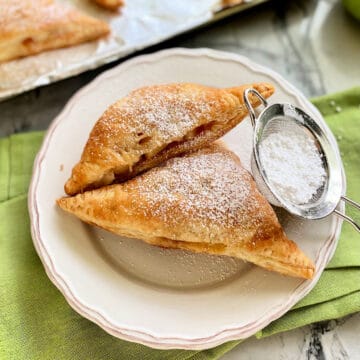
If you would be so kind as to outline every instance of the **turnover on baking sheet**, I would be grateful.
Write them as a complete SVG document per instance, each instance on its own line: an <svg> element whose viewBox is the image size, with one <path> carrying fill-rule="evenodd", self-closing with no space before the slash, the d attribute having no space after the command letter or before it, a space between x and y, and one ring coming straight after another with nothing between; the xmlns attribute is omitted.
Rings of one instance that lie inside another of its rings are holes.
<svg viewBox="0 0 360 360"><path fill-rule="evenodd" d="M6 61L39 53L48 50L70 46L99 38L108 34L110 30L107 24L104 22L89 16L71 7L51 0L0 0L0 62Z"/></svg>
<svg viewBox="0 0 360 360"><path fill-rule="evenodd" d="M171 84L148 86L135 90L109 107L95 124L90 134L79 162L75 166L69 179L65 185L65 191L68 195L72 195L113 183L127 180L142 172L155 166L170 158L191 150L195 150L218 139L242 121L248 113L243 98L244 89L251 87L255 89L265 98L269 97L274 91L273 85L265 83L257 83L222 89L189 83L175 83ZM249 97L253 107L260 105L258 97Z"/></svg>
<svg viewBox="0 0 360 360"><path fill-rule="evenodd" d="M119 235L140 239L151 244L164 247L182 249L212 254L233 256L251 262L264 268L287 275L308 279L313 277L314 265L299 248L295 243L287 238L272 208L258 190L252 177L242 166L236 155L216 142L197 151L173 158L158 166L126 182L107 186L70 197L64 197L58 200L58 206L89 224L95 225Z"/></svg>

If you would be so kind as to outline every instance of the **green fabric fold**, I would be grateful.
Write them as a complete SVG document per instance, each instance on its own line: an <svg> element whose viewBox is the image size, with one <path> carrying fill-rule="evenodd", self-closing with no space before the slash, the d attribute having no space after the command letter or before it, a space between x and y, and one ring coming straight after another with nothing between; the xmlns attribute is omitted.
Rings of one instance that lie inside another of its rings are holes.
<svg viewBox="0 0 360 360"><path fill-rule="evenodd" d="M27 209L27 191L31 175L33 160L43 138L43 133L18 134L0 140L0 220L0 300L0 359L139 359L204 360L217 359L242 341L234 341L203 351L170 350L166 351L151 349L145 346L120 340L107 334L96 325L85 319L72 310L63 297L47 277L32 244ZM289 312L256 334L258 338L264 337L319 321L337 318L360 310L360 237L349 225L345 224L335 254L314 289ZM313 101L322 113L338 140L346 171L349 197L360 200L360 87L338 94L318 98ZM355 213L348 211L355 217Z"/></svg>
<svg viewBox="0 0 360 360"><path fill-rule="evenodd" d="M33 132L31 133L24 133L13 135L7 138L0 139L0 202L7 200L27 192L32 172L33 162L41 144L44 134L43 132Z"/></svg>
<svg viewBox="0 0 360 360"><path fill-rule="evenodd" d="M356 200L360 201L360 86L343 92L331 95L327 95L313 100L313 104L320 110L335 136L339 146L344 166L347 179L347 196ZM357 244L352 241L341 241L338 246L338 251L328 265L328 268L335 268L347 266L360 266L360 255L359 236L348 223L344 223L341 234L341 238L358 239ZM346 211L351 216L360 222L360 216L353 208L347 207Z"/></svg>

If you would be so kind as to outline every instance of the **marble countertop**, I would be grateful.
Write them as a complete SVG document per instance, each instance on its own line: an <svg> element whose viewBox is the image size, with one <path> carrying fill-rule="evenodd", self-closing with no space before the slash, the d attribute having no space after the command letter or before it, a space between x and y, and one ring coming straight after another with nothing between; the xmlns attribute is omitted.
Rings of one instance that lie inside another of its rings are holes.
<svg viewBox="0 0 360 360"><path fill-rule="evenodd" d="M360 25L345 13L339 0L298 0L296 1L272 1L192 33L186 34L145 51L150 52L167 47L208 47L241 54L280 73L308 97L321 95L360 85ZM316 324L260 340L249 339L224 356L223 360L248 359L267 359L271 353L271 359L360 359L360 313L342 319ZM74 92L90 81L101 72L115 64L112 64L54 84L28 92L10 100L0 103L0 136L26 131L46 129L53 118L57 115Z"/></svg>

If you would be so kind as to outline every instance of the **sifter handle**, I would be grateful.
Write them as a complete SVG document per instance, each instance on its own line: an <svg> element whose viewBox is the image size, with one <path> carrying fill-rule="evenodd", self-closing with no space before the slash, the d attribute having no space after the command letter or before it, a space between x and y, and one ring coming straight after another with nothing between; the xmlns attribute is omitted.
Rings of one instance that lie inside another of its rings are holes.
<svg viewBox="0 0 360 360"><path fill-rule="evenodd" d="M351 218L345 214L342 213L337 210L334 210L335 213L344 220L351 224L360 234L360 226ZM350 199L345 196L342 196L341 199L342 200L346 202L348 204L354 207L359 210L360 210L360 204L359 204L353 200Z"/></svg>
<svg viewBox="0 0 360 360"><path fill-rule="evenodd" d="M252 126L255 127L256 117L255 111L251 104L250 100L249 99L249 93L252 93L259 98L265 107L269 106L268 105L268 103L266 99L256 90L252 88L249 88L245 90L244 95L244 101L247 108L249 112L251 121L252 122Z"/></svg>

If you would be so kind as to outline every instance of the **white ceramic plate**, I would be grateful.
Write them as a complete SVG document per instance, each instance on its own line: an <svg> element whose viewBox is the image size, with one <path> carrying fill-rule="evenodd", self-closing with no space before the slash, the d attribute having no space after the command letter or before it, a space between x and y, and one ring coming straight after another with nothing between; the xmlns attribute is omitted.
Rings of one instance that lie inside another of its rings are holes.
<svg viewBox="0 0 360 360"><path fill-rule="evenodd" d="M319 221L300 221L284 213L278 215L289 237L295 240L316 265L316 275L312 281L304 281L275 274L236 259L192 254L178 250L166 250L150 246L140 241L118 237L84 224L75 218L64 213L55 206L55 199L63 195L63 186L73 166L78 160L91 128L106 107L133 89L150 84L187 81L222 87L227 87L249 82L266 81L275 85L276 93L269 102L291 102L312 114L322 126L326 126L319 113L296 89L275 73L240 56L206 49L196 50L174 49L134 58L103 74L81 90L73 97L51 126L36 160L29 198L33 240L48 275L74 309L100 326L106 331L120 338L164 349L174 348L201 349L212 347L226 341L250 336L287 311L313 287L333 253L342 224L334 215ZM230 148L236 152L247 167L250 159L252 131L249 121L246 120L224 138ZM330 133L333 144L337 149L335 140Z"/></svg>

